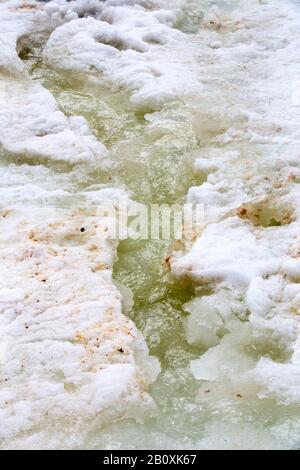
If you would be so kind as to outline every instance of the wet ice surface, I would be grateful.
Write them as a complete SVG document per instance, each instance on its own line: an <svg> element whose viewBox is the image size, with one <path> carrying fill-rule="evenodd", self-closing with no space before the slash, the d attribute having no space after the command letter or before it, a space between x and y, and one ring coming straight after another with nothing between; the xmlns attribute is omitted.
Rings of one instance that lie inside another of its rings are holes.
<svg viewBox="0 0 300 470"><path fill-rule="evenodd" d="M49 41L25 41L19 53L32 79L49 90L66 116L83 115L94 135L110 150L109 165L80 165L66 172L66 162L51 162L44 168L57 173L57 186L87 193L111 187L129 192L132 199L145 203L182 203L187 199L205 204L206 218L202 232L195 244L169 246L168 242L121 242L113 271L114 279L133 290L135 304L129 315L146 339L151 354L159 358L162 370L157 380L150 387L150 392L157 405L157 411L142 424L134 420L120 420L126 415L113 416L91 427L84 437L67 442L69 446L84 448L130 448L269 449L299 447L299 372L298 365L299 253L297 199L299 164L297 156L299 107L291 97L290 84L298 69L297 49L299 16L287 0L285 12L277 1L258 2L220 1L217 9L208 1L189 1L176 26L189 36L184 71L193 82L193 97L172 83L170 94L164 95L165 81L161 79L158 90L153 84L160 64L154 63L155 74L141 59L140 67L146 75L145 83L141 77L135 87L127 74L124 46L131 48L138 36L128 37L122 25L120 35L97 37L108 48L117 44L122 62L121 73L113 60L104 64L100 80L98 48L82 62L71 41L61 47L59 36L64 37L64 29L57 31ZM129 66L143 54L150 58L160 53L163 60L174 60L168 44L159 46L154 52L130 52ZM79 25L84 25L84 37L94 37L86 24L75 18L76 23L66 29L77 34ZM183 58L186 44L182 36L174 70ZM163 261L167 255L171 257L173 280ZM194 88L195 77L203 83L196 92ZM86 74L91 60L94 68L88 79ZM149 369L135 353L138 363ZM172 32L170 41L180 36ZM52 191L54 180L49 180Z"/></svg>

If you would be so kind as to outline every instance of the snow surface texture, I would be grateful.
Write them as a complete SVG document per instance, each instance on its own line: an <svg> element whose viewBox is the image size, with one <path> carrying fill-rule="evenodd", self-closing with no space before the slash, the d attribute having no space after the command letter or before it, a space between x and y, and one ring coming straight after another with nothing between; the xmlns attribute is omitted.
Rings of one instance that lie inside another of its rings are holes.
<svg viewBox="0 0 300 470"><path fill-rule="evenodd" d="M154 380L159 370L158 361L150 358L145 343L133 324L122 312L123 299L112 279L112 267L116 252L116 244L108 239L114 220L98 213L97 208L101 203L128 198L122 191L108 188L90 191L80 191L75 181L85 179L85 168L95 164L99 168L107 165L108 150L92 135L84 118L74 116L66 117L59 109L52 95L41 86L31 82L17 54L18 44L35 33L47 34L60 23L79 17L76 12L92 2L75 2L71 5L65 2L54 1L46 5L13 1L0 3L1 83L0 136L1 148L1 228L0 249L1 265L0 298L0 329L1 333L0 354L0 439L2 448L74 448L82 446L88 433L114 420L129 417L141 420L155 409L154 402L147 392L147 385ZM70 163L69 172L55 172L54 167L47 166L51 161Z"/></svg>
<svg viewBox="0 0 300 470"><path fill-rule="evenodd" d="M98 19L88 17L69 22L58 28L52 33L44 50L44 60L50 66L59 69L84 71L92 74L101 73L102 78L116 86L123 87L131 91L133 103L138 107L147 110L159 109L169 101L187 96L191 96L202 86L193 72L193 68L188 56L187 37L176 29L172 28L180 18L181 11L178 7L185 2L176 2L168 3L151 1L127 2L108 1L99 5L97 12ZM154 9L159 4L167 9Z"/></svg>
<svg viewBox="0 0 300 470"><path fill-rule="evenodd" d="M199 400L209 390L208 406L213 417L233 399L270 399L287 405L300 403L299 339L300 286L299 193L299 124L300 114L299 81L299 9L289 0L227 0L207 10L200 30L192 39L174 28L182 15L183 1L139 0L75 1L54 0L46 3L10 1L0 3L0 68L3 78L0 137L6 160L16 162L3 168L1 252L3 275L0 300L2 309L1 329L4 340L1 346L1 435L3 447L83 447L85 437L109 421L130 416L140 419L154 407L143 383L143 375L152 363L134 326L122 315L120 294L113 284L111 270L116 248L105 238L106 219L98 219L91 195L75 190L71 183L75 170L66 178L41 166L20 167L17 163L20 156L34 162L63 161L71 164L106 165L109 156L102 144L96 141L83 118L63 116L50 94L40 86L29 82L18 54L24 40L34 34L49 35L43 54L45 63L56 69L78 72L128 90L135 105L145 111L159 110L170 101L183 100L203 111L200 121L193 124L202 148L196 151L196 169L207 178L205 183L190 190L187 200L205 204L205 221L196 241L170 260L174 277L188 277L198 286L208 286L214 293L193 300L185 307L190 314L186 326L188 342L207 351L190 365L199 383ZM269 447L275 442L253 423L248 423L238 432L232 423L212 418L205 430L206 437L197 445L201 448ZM299 432L290 430L287 422L268 433L283 434L289 445L299 444ZM17 112L13 93L5 88L12 75L17 82ZM117 191L98 191L97 200L120 197ZM139 369L134 358L136 349L145 351ZM152 381L158 369L155 364L153 376L146 377L146 382ZM80 232L84 220L89 230Z"/></svg>
<svg viewBox="0 0 300 470"><path fill-rule="evenodd" d="M18 50L22 48L22 43L33 35L44 34L49 34L53 28L76 15L58 8L59 4L51 9L49 4L43 10L40 4L11 1L0 4L0 19L1 23L0 44L1 49L0 64L0 71L4 75L1 80L0 99L1 104L0 115L0 140L2 147L12 154L30 158L59 160L71 163L96 161L106 156L106 148L96 140L89 130L83 117L75 117L68 118L60 112L54 99L51 94L40 86L32 83L26 76L23 63L18 56Z"/></svg>
<svg viewBox="0 0 300 470"><path fill-rule="evenodd" d="M38 84L17 80L8 80L2 79L2 105L0 111L0 140L4 149L12 155L30 159L45 161L49 160L65 162L70 164L79 163L93 164L101 161L102 165L106 165L105 160L107 156L107 151L104 145L97 141L90 131L88 125L83 117L77 116L66 117L59 109L55 100L48 91Z"/></svg>
<svg viewBox="0 0 300 470"><path fill-rule="evenodd" d="M208 351L190 365L195 377L202 381L202 393L205 388L213 390L212 402L219 399L218 388L223 388L222 396L231 399L235 390L240 390L239 399L255 397L275 399L278 403L297 404L300 400L299 337L300 288L299 235L300 222L299 203L299 159L300 121L299 78L300 15L299 6L291 2L262 1L258 2L226 2L232 7L224 10L213 7L204 20L206 27L195 40L206 42L209 49L201 62L199 72L210 85L210 93L215 93L214 109L205 108L213 137L197 154L196 169L207 177L202 186L190 188L188 200L205 205L205 218L200 235L187 253L174 255L172 269L174 276L191 278L197 285L209 285L214 293L194 300L185 307L191 314L187 322L188 341ZM209 429L204 446L218 446L213 429ZM209 104L207 97L203 94L202 108ZM295 437L291 432L290 444Z"/></svg>

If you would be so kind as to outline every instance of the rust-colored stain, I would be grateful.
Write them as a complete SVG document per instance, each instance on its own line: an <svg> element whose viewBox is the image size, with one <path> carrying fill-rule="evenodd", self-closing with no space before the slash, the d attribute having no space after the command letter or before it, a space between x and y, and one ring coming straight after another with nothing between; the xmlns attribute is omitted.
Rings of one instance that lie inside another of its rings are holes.
<svg viewBox="0 0 300 470"><path fill-rule="evenodd" d="M162 265L165 267L169 269L171 268L172 256L166 256L163 260Z"/></svg>
<svg viewBox="0 0 300 470"><path fill-rule="evenodd" d="M102 262L99 263L98 263L93 267L91 268L92 272L97 272L102 271L108 269L109 269L109 268L106 263Z"/></svg>
<svg viewBox="0 0 300 470"><path fill-rule="evenodd" d="M41 7L39 5L35 5L27 3L24 3L17 7L9 9L9 11L15 12L18 11L35 11L40 10Z"/></svg>

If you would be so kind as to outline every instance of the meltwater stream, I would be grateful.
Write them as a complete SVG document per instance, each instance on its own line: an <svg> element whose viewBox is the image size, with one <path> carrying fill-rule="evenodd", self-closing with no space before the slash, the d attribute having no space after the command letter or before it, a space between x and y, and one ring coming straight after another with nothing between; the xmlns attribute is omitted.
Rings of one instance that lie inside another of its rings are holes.
<svg viewBox="0 0 300 470"><path fill-rule="evenodd" d="M159 240L128 240L120 243L117 262L114 267L114 280L132 290L135 305L129 314L146 339L151 354L159 358L162 371L150 391L158 406L157 414L143 425L132 422L116 423L108 429L99 431L99 435L90 436L85 446L99 448L175 448L179 446L193 447L191 436L199 432L198 421L192 418L196 416L203 421L199 414L199 406L195 404L198 386L189 368L190 360L199 356L200 350L189 345L186 341L184 323L187 315L182 306L194 296L194 289L191 284L177 283L170 279L169 271L164 261L172 248L170 241ZM149 116L135 112L124 92L86 83L85 77L58 74L43 65L39 48L25 47L20 55L26 63L32 79L40 81L55 97L64 113L68 115L83 115L88 121L95 134L112 152L113 167L106 173L94 171L77 184L90 189L104 185L128 188L133 200L146 204L165 204L184 203L188 189L202 181L202 176L194 171L190 153L200 144L195 140L189 124L185 119L185 110L181 103L175 103L164 111L167 124L165 129L149 131L149 119L155 119L155 115Z"/></svg>
<svg viewBox="0 0 300 470"><path fill-rule="evenodd" d="M191 283L175 282L171 279L165 260L173 248L169 241L129 241L120 242L117 261L114 267L114 280L131 289L134 299L134 306L129 315L144 335L151 353L160 360L161 372L155 383L149 389L157 405L157 412L143 424L130 421L116 422L88 436L82 448L121 449L266 448L281 447L280 437L283 436L282 447L286 446L285 423L296 423L300 414L297 406L281 404L274 400L253 398L245 401L237 388L229 398L225 384L215 390L204 386L199 393L199 382L194 378L190 369L190 361L200 356L203 350L192 346L186 341L185 324L187 313L183 306L195 296L195 290ZM167 105L158 113L136 112L124 91L113 89L98 82L87 81L85 76L58 73L46 67L42 61L40 48L32 45L21 50L20 56L26 63L32 79L39 81L54 95L65 115L83 115L98 138L109 148L113 165L106 172L94 170L76 181L79 189L91 190L107 186L123 187L129 190L133 200L146 204L184 204L189 187L200 185L206 179L204 175L194 170L194 155L213 137L222 132L222 123L206 124L207 129L204 140L199 139L195 130L202 118L201 109L193 108L193 120L187 103L175 102ZM262 344L260 352L254 351L252 356L266 355L270 357L277 355L268 344ZM184 24L183 30L193 33L196 28L192 20ZM269 430L278 426L278 440L269 434ZM197 297L207 294L206 288L197 287Z"/></svg>

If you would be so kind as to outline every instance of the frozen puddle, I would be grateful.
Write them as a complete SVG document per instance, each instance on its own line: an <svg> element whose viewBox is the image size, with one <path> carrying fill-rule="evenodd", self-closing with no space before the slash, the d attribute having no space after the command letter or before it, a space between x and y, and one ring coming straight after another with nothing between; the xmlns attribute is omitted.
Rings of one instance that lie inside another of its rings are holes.
<svg viewBox="0 0 300 470"><path fill-rule="evenodd" d="M299 221L298 207L300 94L298 88L300 6L290 0L240 1L177 0L172 7L164 0L142 2L81 0L76 2L54 0L50 2L2 2L0 7L1 43L6 52L0 55L1 95L4 104L0 111L1 171L1 262L3 277L0 287L1 329L0 386L0 435L3 448L200 449L261 449L300 448L300 418L299 317L300 306ZM106 200L115 203L120 199L149 204L197 203L204 205L205 217L192 242L126 240L118 245L109 238L114 220L98 216L97 206Z"/></svg>

